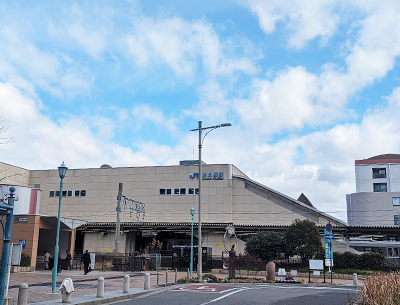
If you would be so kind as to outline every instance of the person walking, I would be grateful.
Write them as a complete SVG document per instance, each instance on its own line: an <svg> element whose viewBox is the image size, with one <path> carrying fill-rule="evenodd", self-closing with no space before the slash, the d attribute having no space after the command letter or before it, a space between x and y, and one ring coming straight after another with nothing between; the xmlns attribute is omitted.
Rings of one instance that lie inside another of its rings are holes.
<svg viewBox="0 0 400 305"><path fill-rule="evenodd" d="M53 266L57 268L57 274L61 272L62 268L62 265L61 256L62 255L58 254L58 266Z"/></svg>
<svg viewBox="0 0 400 305"><path fill-rule="evenodd" d="M91 262L90 258L90 254L87 249L82 257L82 260L84 264L84 274L86 275L89 271L89 266Z"/></svg>
<svg viewBox="0 0 400 305"><path fill-rule="evenodd" d="M71 262L72 258L72 256L69 250L66 250L66 269L72 270Z"/></svg>
<svg viewBox="0 0 400 305"><path fill-rule="evenodd" d="M51 257L50 253L46 250L44 252L44 270L49 270L49 262Z"/></svg>

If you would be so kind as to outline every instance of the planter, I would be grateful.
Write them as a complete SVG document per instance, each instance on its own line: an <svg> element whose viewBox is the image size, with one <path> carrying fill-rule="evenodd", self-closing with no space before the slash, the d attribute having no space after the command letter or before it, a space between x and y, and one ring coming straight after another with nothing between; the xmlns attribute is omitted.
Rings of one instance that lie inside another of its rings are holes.
<svg viewBox="0 0 400 305"><path fill-rule="evenodd" d="M35 268L32 266L25 267L19 266L11 266L10 271L10 273L28 272L34 271Z"/></svg>

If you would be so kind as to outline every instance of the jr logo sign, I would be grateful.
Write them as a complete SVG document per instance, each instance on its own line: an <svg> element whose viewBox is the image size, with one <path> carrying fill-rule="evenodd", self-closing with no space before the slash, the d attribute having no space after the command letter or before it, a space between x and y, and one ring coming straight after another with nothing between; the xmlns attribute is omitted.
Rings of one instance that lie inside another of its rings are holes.
<svg viewBox="0 0 400 305"><path fill-rule="evenodd" d="M203 173L202 174L202 180L223 180L224 178L224 173L222 172L205 172ZM191 175L189 175L190 179L191 179L199 178L199 173L194 173Z"/></svg>

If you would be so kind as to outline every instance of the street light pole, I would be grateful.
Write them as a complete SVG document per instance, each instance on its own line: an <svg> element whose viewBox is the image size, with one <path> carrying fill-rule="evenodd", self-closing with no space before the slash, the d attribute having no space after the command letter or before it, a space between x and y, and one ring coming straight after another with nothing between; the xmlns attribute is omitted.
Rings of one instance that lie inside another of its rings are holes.
<svg viewBox="0 0 400 305"><path fill-rule="evenodd" d="M192 278L193 270L193 217L195 213L195 211L194 207L191 207L190 212L192 217L191 218L191 250L190 267L190 275Z"/></svg>
<svg viewBox="0 0 400 305"><path fill-rule="evenodd" d="M202 280L202 244L201 223L201 201L202 185L201 183L203 175L202 174L202 167L201 154L202 142L207 134L213 130L222 127L227 127L232 125L229 123L225 123L218 125L206 127L202 127L202 121L198 121L198 129L197 129L193 129L189 131L196 131L198 130L199 138L199 172L198 177L199 181L198 200L199 198L198 209L198 216L199 220L198 227L198 261L197 268L198 280ZM205 134L202 140L202 130L206 130L209 129Z"/></svg>
<svg viewBox="0 0 400 305"><path fill-rule="evenodd" d="M56 242L54 256L54 262L52 272L52 293L56 293L56 289L57 271L58 267L59 245L60 223L61 206L62 202L62 198L63 180L65 176L68 169L65 165L63 161L61 165L58 169L60 180L60 184L59 203L58 214L57 225L56 238Z"/></svg>

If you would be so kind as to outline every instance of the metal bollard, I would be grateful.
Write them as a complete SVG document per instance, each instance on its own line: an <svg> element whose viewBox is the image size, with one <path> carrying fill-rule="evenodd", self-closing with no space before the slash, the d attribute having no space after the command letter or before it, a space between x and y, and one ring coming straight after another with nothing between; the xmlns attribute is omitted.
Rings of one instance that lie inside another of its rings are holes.
<svg viewBox="0 0 400 305"><path fill-rule="evenodd" d="M124 275L123 291L123 293L129 293L130 281L130 276L128 275Z"/></svg>
<svg viewBox="0 0 400 305"><path fill-rule="evenodd" d="M166 271L166 279L165 286L169 285L168 284L168 268Z"/></svg>
<svg viewBox="0 0 400 305"><path fill-rule="evenodd" d="M103 298L104 296L104 279L103 277L99 277L98 280L97 290L97 294L96 297L99 298Z"/></svg>
<svg viewBox="0 0 400 305"><path fill-rule="evenodd" d="M358 278L356 273L353 273L353 285L356 286L358 285Z"/></svg>
<svg viewBox="0 0 400 305"><path fill-rule="evenodd" d="M145 273L144 289L147 290L151 289L150 288L150 275L149 273Z"/></svg>
<svg viewBox="0 0 400 305"><path fill-rule="evenodd" d="M29 284L23 283L19 285L18 298L17 305L27 305L28 293L28 285Z"/></svg>
<svg viewBox="0 0 400 305"><path fill-rule="evenodd" d="M187 282L189 282L189 267L187 270Z"/></svg>
<svg viewBox="0 0 400 305"><path fill-rule="evenodd" d="M156 286L159 287L159 278L160 274L161 273L157 272L157 282Z"/></svg>
<svg viewBox="0 0 400 305"><path fill-rule="evenodd" d="M178 283L177 282L177 268L175 268L175 277L174 284Z"/></svg>

